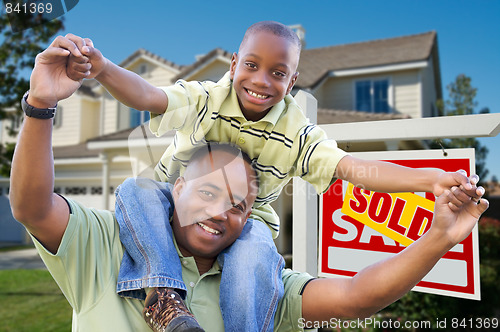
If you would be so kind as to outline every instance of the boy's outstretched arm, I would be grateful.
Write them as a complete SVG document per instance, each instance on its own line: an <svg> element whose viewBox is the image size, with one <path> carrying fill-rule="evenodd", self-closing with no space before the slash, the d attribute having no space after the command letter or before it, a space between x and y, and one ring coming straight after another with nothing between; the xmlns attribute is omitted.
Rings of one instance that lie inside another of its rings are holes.
<svg viewBox="0 0 500 332"><path fill-rule="evenodd" d="M453 187L451 191L446 191L436 199L434 220L430 229L421 238L397 255L368 267L362 270L351 279L317 279L310 282L306 287L303 293L303 317L309 321L324 321L333 318L355 318L368 317L400 298L419 282L432 268L445 253L468 236L482 214L488 207L488 201L481 199L478 203L458 187Z"/></svg>
<svg viewBox="0 0 500 332"><path fill-rule="evenodd" d="M69 33L65 37L77 45L82 55L70 57L67 70L68 76L76 80L94 78L101 83L112 96L123 104L140 111L149 111L153 113L160 114L164 113L168 105L168 97L162 90L150 84L140 76L113 63L102 55L100 51L94 47L93 42L87 38L82 38Z"/></svg>
<svg viewBox="0 0 500 332"><path fill-rule="evenodd" d="M335 173L335 177L349 182L358 187L369 190L381 192L431 192L437 196L454 186L460 186L470 197L477 198L484 194L484 188L475 188L479 179L475 174L469 179L464 171L452 172L447 172L437 169L422 169L406 167L387 162L360 159L348 155L341 159L337 166Z"/></svg>

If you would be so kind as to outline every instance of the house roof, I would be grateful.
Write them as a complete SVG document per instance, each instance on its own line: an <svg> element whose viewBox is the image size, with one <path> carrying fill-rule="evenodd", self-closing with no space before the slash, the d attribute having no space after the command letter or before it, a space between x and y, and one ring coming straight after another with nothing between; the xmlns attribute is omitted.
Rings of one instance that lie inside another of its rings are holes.
<svg viewBox="0 0 500 332"><path fill-rule="evenodd" d="M135 128L134 126L134 128L130 128L126 129L113 133L96 137L88 140L87 142L111 141L116 140L123 140L128 139L131 133Z"/></svg>
<svg viewBox="0 0 500 332"><path fill-rule="evenodd" d="M87 149L87 142L86 142L75 145L55 147L53 147L54 160L55 159L79 158L99 157L100 150L91 150Z"/></svg>
<svg viewBox="0 0 500 332"><path fill-rule="evenodd" d="M120 63L119 66L126 68L128 66L134 61L142 56L146 56L151 58L161 63L176 69L180 70L184 67L180 65L178 65L168 60L142 48L140 48Z"/></svg>
<svg viewBox="0 0 500 332"><path fill-rule="evenodd" d="M216 48L197 59L197 61L190 65L184 67L181 71L173 80L174 81L188 76L198 69L202 67L206 64L220 56L227 58L229 61L231 58L231 53L220 48Z"/></svg>
<svg viewBox="0 0 500 332"><path fill-rule="evenodd" d="M406 119L411 117L405 114L391 113L374 113L364 112L349 110L337 110L321 108L318 108L317 115L317 120L318 124L345 123L353 122L376 121L383 120Z"/></svg>
<svg viewBox="0 0 500 332"><path fill-rule="evenodd" d="M93 80L85 80L78 90L77 89L78 93L94 98L98 97L97 93L94 92L93 89L97 84L97 81Z"/></svg>
<svg viewBox="0 0 500 332"><path fill-rule="evenodd" d="M311 49L306 49L302 51L298 70L300 74L296 86L300 88L312 87L331 71L378 66L384 65L405 63L430 59L437 36L435 31L430 31L425 33L393 38L383 39Z"/></svg>

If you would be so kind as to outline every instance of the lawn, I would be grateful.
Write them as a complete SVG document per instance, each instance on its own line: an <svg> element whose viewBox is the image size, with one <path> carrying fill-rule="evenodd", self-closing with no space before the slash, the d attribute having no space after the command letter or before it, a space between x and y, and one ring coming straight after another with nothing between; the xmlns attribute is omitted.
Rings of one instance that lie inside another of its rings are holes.
<svg viewBox="0 0 500 332"><path fill-rule="evenodd" d="M37 331L66 332L71 331L71 326L72 310L48 271L44 270L0 270L0 331L11 332Z"/></svg>

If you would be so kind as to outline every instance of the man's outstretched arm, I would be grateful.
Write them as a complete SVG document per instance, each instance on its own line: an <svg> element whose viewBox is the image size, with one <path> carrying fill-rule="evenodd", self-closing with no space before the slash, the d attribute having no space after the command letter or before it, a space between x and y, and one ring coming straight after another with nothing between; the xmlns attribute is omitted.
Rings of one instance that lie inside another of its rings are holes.
<svg viewBox="0 0 500 332"><path fill-rule="evenodd" d="M333 317L338 318L355 318L368 317L395 301L405 294L423 278L446 252L466 238L476 224L480 216L488 207L488 202L481 198L478 204L459 188L455 187L451 191L447 191L437 198L435 205L435 215L433 223L429 231L417 241L397 255L368 267L364 269L350 279L315 279L307 285L303 294L303 317L309 321L325 321Z"/></svg>
<svg viewBox="0 0 500 332"><path fill-rule="evenodd" d="M10 203L14 218L20 222L49 250L54 253L57 251L69 219L69 209L64 199L53 193L54 177L54 170L51 138L52 134L52 119L39 119L25 116L13 158L10 182ZM66 64L70 53L79 53L78 48L73 43L61 38L57 38L48 48L37 56L34 69L30 81L30 90L27 100L29 105L39 108L54 107L59 100L67 98L81 86L79 82L69 79L66 74Z"/></svg>

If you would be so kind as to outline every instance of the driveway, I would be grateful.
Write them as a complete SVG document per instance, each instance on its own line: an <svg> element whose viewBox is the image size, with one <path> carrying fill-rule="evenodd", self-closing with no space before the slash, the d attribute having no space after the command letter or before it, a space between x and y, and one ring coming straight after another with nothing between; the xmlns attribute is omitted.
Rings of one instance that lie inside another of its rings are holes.
<svg viewBox="0 0 500 332"><path fill-rule="evenodd" d="M29 249L15 250L3 252L0 252L0 270L19 269L46 269L46 268L42 261L37 252L33 247Z"/></svg>

